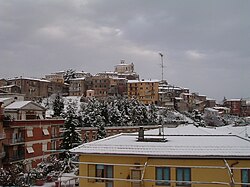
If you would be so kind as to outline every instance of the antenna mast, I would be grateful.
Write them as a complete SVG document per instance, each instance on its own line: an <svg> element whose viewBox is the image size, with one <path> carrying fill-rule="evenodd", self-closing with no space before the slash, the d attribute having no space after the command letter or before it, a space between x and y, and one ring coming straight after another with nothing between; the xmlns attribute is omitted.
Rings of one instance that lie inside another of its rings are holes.
<svg viewBox="0 0 250 187"><path fill-rule="evenodd" d="M163 59L163 54L161 53L158 54L161 56L161 61L162 75L162 83L164 79L164 77L163 72L164 74L163 68L164 70Z"/></svg>

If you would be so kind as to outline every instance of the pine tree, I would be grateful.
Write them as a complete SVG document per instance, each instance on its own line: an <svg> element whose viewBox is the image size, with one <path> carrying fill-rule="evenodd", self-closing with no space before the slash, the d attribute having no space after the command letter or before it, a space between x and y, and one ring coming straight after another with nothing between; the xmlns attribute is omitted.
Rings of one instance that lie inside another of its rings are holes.
<svg viewBox="0 0 250 187"><path fill-rule="evenodd" d="M97 131L97 135L96 139L98 140L99 139L105 138L106 136L105 124L102 116L97 116L96 118L95 125L98 129Z"/></svg>
<svg viewBox="0 0 250 187"><path fill-rule="evenodd" d="M56 96L55 101L54 99L53 106L54 116L61 116L62 113L64 108L64 103L62 98L59 94L59 92Z"/></svg>
<svg viewBox="0 0 250 187"><path fill-rule="evenodd" d="M80 133L78 132L77 131L77 127L79 126L79 122L78 117L76 114L76 108L74 103L69 103L67 107L66 113L65 115L66 119L64 125L63 142L62 140L61 148L67 150L77 146L82 142Z"/></svg>
<svg viewBox="0 0 250 187"><path fill-rule="evenodd" d="M76 70L71 69L67 69L69 70L66 70L63 76L64 80L65 83L69 83L69 80L75 78L76 78L75 71Z"/></svg>

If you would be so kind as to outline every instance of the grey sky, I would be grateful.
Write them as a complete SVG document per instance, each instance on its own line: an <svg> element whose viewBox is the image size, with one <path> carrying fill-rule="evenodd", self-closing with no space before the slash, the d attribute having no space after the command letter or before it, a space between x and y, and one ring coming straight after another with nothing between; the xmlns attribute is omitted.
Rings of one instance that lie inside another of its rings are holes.
<svg viewBox="0 0 250 187"><path fill-rule="evenodd" d="M119 63L121 59L125 59L128 63L134 62L135 70L139 73L141 78L161 79L160 59L159 52L163 52L165 65L164 76L171 84L185 87L189 87L192 92L198 92L221 101L224 96L231 98L250 97L250 87L250 0L208 0L191 0L187 1L175 0L159 0L155 1L149 0L14 0L0 0L0 76L4 78L18 76L33 76L40 77L51 72L68 69L83 70L94 74L101 71L113 70L115 65Z"/></svg>

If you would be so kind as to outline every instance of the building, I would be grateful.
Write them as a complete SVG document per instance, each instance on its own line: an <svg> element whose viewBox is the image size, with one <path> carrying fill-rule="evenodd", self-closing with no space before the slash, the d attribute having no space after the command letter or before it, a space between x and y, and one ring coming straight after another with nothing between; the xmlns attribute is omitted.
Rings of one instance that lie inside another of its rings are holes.
<svg viewBox="0 0 250 187"><path fill-rule="evenodd" d="M50 150L54 150L59 149L59 145L61 140L61 136L60 127L64 124L64 120L60 119L45 119L45 108L31 101L19 101L11 104L5 107L4 111L6 118L3 124L6 137L3 143L6 154L3 160L3 165L7 167L10 164L26 160L27 165L27 169L34 167L43 160L42 159L47 157L51 154Z"/></svg>
<svg viewBox="0 0 250 187"><path fill-rule="evenodd" d="M129 64L125 63L125 60L121 60L121 63L116 65L115 68L114 72L118 74L116 75L120 78L125 78L129 80L139 80L139 76L134 70L134 64L132 63Z"/></svg>
<svg viewBox="0 0 250 187"><path fill-rule="evenodd" d="M21 88L19 86L15 85L6 85L8 86L4 86L0 87L1 90L3 90L8 93L21 93Z"/></svg>
<svg viewBox="0 0 250 187"><path fill-rule="evenodd" d="M5 86L9 85L8 84L8 81L7 80L2 78L1 80L0 78L0 87Z"/></svg>
<svg viewBox="0 0 250 187"><path fill-rule="evenodd" d="M46 97L48 97L48 89L50 81L42 79L19 77L21 78L16 78L8 80L9 84L11 85L15 85L19 86L21 90L21 94L25 94L25 99L27 100L31 100Z"/></svg>
<svg viewBox="0 0 250 187"><path fill-rule="evenodd" d="M0 101L0 169L2 166L2 160L5 156L5 150L4 152L3 142L5 138L5 134L3 128L3 121L4 117L2 105L3 103L4 102Z"/></svg>
<svg viewBox="0 0 250 187"><path fill-rule="evenodd" d="M121 60L121 63L115 66L115 72L120 73L125 73L129 72L130 73L134 72L134 65L133 63L129 64L127 64L126 65L125 60Z"/></svg>
<svg viewBox="0 0 250 187"><path fill-rule="evenodd" d="M230 108L230 113L231 115L242 116L247 116L247 101L244 99L227 99L229 100L224 100L223 106L224 105L226 107Z"/></svg>
<svg viewBox="0 0 250 187"><path fill-rule="evenodd" d="M81 77L83 78L79 78L71 79L69 81L69 96L86 96L87 86L86 87L85 77Z"/></svg>
<svg viewBox="0 0 250 187"><path fill-rule="evenodd" d="M50 81L53 82L59 83L63 84L64 82L63 74L58 73L60 74L53 73L52 74L46 75L45 74L45 79Z"/></svg>
<svg viewBox="0 0 250 187"><path fill-rule="evenodd" d="M151 130L145 133L142 128L138 134L121 134L113 136L100 140L84 144L78 147L71 149L71 153L79 155L79 172L80 186L86 186L91 187L104 186L113 187L117 186L122 187L150 187L163 186L180 187L187 186L198 187L202 186L206 187L229 186L241 187L250 185L250 138L244 137L234 134L227 134L230 132L226 128L217 132L213 129L199 128L192 126Z"/></svg>
<svg viewBox="0 0 250 187"><path fill-rule="evenodd" d="M135 98L139 101L147 105L150 104L158 104L159 98L159 81L157 80L147 80L141 79L143 80L129 80L127 84L127 92L128 98Z"/></svg>
<svg viewBox="0 0 250 187"><path fill-rule="evenodd" d="M176 97L180 97L180 94L183 93L189 93L189 89L185 88L183 88L176 86L170 85L165 81L161 81L159 84L159 106L163 106L169 108L174 108L174 98Z"/></svg>
<svg viewBox="0 0 250 187"><path fill-rule="evenodd" d="M90 83L87 83L88 87L88 90L94 90L94 97L102 99L103 98L107 98L109 96L110 84L110 78L107 76L99 76L97 75L92 77L87 80Z"/></svg>
<svg viewBox="0 0 250 187"><path fill-rule="evenodd" d="M112 127L105 127L106 134L107 138L109 136L115 135L121 133L129 133L138 132L140 127L141 126L114 126ZM90 142L96 140L97 136L97 134L98 128L94 127L83 127L81 130L82 139L85 139L85 141ZM158 125L146 125L148 126L144 126L142 127L146 130L154 129L158 128Z"/></svg>

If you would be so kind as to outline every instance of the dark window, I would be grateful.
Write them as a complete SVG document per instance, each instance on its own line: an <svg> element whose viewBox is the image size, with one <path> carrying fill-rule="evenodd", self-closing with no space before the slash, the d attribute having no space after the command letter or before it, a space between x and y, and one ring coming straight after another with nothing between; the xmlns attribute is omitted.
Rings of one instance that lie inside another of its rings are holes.
<svg viewBox="0 0 250 187"><path fill-rule="evenodd" d="M179 181L181 182L177 182L177 186L190 186L192 185L188 182L191 181L191 169L189 168L177 168L176 171L176 175L177 181Z"/></svg>
<svg viewBox="0 0 250 187"><path fill-rule="evenodd" d="M245 169L241 170L241 173L242 183L250 183L250 169ZM242 185L242 187L246 187L250 186L250 185Z"/></svg>
<svg viewBox="0 0 250 187"><path fill-rule="evenodd" d="M156 185L170 185L169 181L170 179L170 168L166 167L156 167L156 180L160 180L156 182Z"/></svg>

